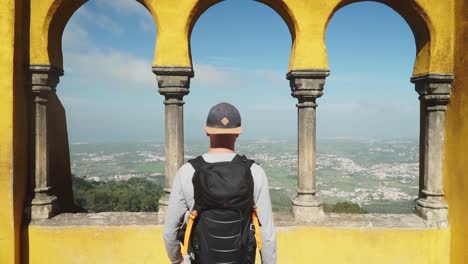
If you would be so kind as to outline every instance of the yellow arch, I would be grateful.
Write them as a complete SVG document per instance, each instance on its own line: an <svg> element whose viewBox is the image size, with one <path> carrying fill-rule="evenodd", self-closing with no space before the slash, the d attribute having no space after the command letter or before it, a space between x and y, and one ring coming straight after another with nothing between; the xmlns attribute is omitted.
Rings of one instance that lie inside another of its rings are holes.
<svg viewBox="0 0 468 264"><path fill-rule="evenodd" d="M453 5L449 5L438 0L374 0L390 7L400 14L408 23L414 34L418 52L416 58L413 75L418 75L428 73L453 73L453 50L454 36ZM292 44L289 69L328 69L328 64L325 40L325 34L328 23L336 11L345 6L362 0L258 0L274 9L283 19L291 32ZM190 35L194 25L202 13L222 0L136 0L147 8L152 15L158 28L157 44L155 49L154 66L168 66L191 67ZM72 14L88 0L33 0L31 4L31 33L30 58L31 64L49 64L62 68L63 66L61 39L65 27Z"/></svg>
<svg viewBox="0 0 468 264"><path fill-rule="evenodd" d="M153 0L157 7L155 10L160 21L158 25L158 36L156 48L156 54L154 64L156 66L167 66L192 67L190 44L191 33L199 17L209 8L223 0L198 0L176 1L161 0L157 2ZM296 28L296 20L286 4L284 0L257 0L270 7L274 10L282 17L289 29L291 34L293 45L294 47L294 43Z"/></svg>
<svg viewBox="0 0 468 264"><path fill-rule="evenodd" d="M453 73L453 6L437 0L375 0L379 2L385 4L398 12L407 22L414 33L418 53L415 62L413 75L418 75L426 73ZM289 69L328 69L328 64L325 40L326 27L333 14L343 6L363 0L260 0L258 1L273 8L283 19L289 28L292 36L292 47L289 65ZM181 1L159 0L152 0L158 8L154 9L160 19L155 62L155 66L178 66L191 67L192 63L190 51L190 33L199 16L210 7L222 0L189 0Z"/></svg>
<svg viewBox="0 0 468 264"><path fill-rule="evenodd" d="M72 16L80 7L89 0L37 0L31 2L31 9L30 64L43 64L55 66L59 68L63 68L62 38L65 27ZM149 0L135 0L144 6L150 13L155 21L156 25L158 24L157 17L154 12L153 6Z"/></svg>
<svg viewBox="0 0 468 264"><path fill-rule="evenodd" d="M437 0L416 0L412 1L400 0L374 0L374 2L383 3L396 11L406 20L413 32L417 47L417 52L413 75L418 75L428 73L452 73L453 47L453 7ZM295 45L292 52L290 69L328 69L327 55L325 41L325 34L328 23L336 11L347 5L365 0L318 0L312 1L284 0L292 12L297 24Z"/></svg>
<svg viewBox="0 0 468 264"><path fill-rule="evenodd" d="M296 23L294 18L292 14L283 0L279 0L274 1L270 0L258 0L256 1L262 3L271 8L279 15L280 15L283 20L287 26L290 32L293 45L294 47L295 33ZM220 0L212 0L210 1L198 1L192 11L192 15L187 23L188 28L186 28L186 32L188 32L188 39L190 44L191 33L196 23L202 14L209 8L222 1ZM191 60L191 48L189 52Z"/></svg>
<svg viewBox="0 0 468 264"><path fill-rule="evenodd" d="M413 73L415 76L419 73L430 72L430 43L431 31L434 35L434 31L428 16L420 6L415 2L407 2L383 0L374 0L373 2L381 3L395 10L399 15L403 17L412 30L416 45L416 56ZM367 1L365 0L345 0L340 2L339 2L328 18L325 28L325 31L334 14L339 10L344 7L354 3Z"/></svg>

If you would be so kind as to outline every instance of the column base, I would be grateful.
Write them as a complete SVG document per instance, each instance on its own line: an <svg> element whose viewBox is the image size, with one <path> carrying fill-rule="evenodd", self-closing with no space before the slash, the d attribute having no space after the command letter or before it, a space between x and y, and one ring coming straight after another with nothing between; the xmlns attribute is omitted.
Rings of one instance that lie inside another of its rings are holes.
<svg viewBox="0 0 468 264"><path fill-rule="evenodd" d="M448 208L447 204L443 201L439 200L435 200L424 198L418 198L416 201L416 209L415 207L416 214L425 220L431 225L435 225L439 227L443 227L448 225Z"/></svg>
<svg viewBox="0 0 468 264"><path fill-rule="evenodd" d="M31 205L29 205L26 209L26 218L29 219L49 219L58 214L59 214L59 210L58 199L56 196L47 196L46 198L40 199L34 199L31 201Z"/></svg>
<svg viewBox="0 0 468 264"><path fill-rule="evenodd" d="M298 196L292 200L292 206L291 211L294 218L299 221L310 221L315 219L324 217L325 215L323 209L323 203L319 197L313 196Z"/></svg>

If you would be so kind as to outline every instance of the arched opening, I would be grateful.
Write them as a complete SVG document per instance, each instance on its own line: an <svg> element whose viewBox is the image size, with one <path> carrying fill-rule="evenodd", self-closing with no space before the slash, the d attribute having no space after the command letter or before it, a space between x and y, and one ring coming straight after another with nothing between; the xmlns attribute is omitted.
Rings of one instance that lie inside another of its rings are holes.
<svg viewBox="0 0 468 264"><path fill-rule="evenodd" d="M404 19L396 12L383 4L371 2L364 2L346 6L335 13L327 29L326 41L331 75L328 79L319 109L318 122L318 188L323 199L330 204L347 201L359 204L365 210L375 213L411 213L414 209L414 201L418 196L419 154L419 107L418 96L409 80L411 76L416 52L415 39L410 28Z"/></svg>
<svg viewBox="0 0 468 264"><path fill-rule="evenodd" d="M70 167L60 170L71 172L73 176L74 202L88 212L115 211L156 211L164 180L164 114L154 75L151 70L156 36L156 27L153 18L146 8L134 1L90 1L85 4L72 16L63 33L64 74L57 88L57 94L66 110L70 159ZM59 190L66 187L58 183L53 187ZM51 170L58 170L56 165L59 161L51 165ZM50 139L52 145L57 145L54 139ZM56 153L64 153L63 148Z"/></svg>
<svg viewBox="0 0 468 264"><path fill-rule="evenodd" d="M285 212L290 209L290 198L295 194L296 182L296 116L295 99L291 97L285 74L287 70L291 47L291 33L281 16L269 7L250 1L224 1L208 9L198 20L191 33L191 51L195 76L191 81L190 95L185 98L185 125L186 155L195 157L208 151L209 142L203 129L207 114L211 106L223 101L231 103L241 111L243 132L238 141L237 152L255 160L264 168L269 179L270 191L274 210Z"/></svg>
<svg viewBox="0 0 468 264"><path fill-rule="evenodd" d="M328 18L327 25L336 12L351 4L383 4L389 7L399 14L399 17L405 20L407 24L410 28L413 34L415 45L416 43L416 56L413 65L413 76L424 74L430 72L431 66L431 38L434 38L434 29L424 9L416 2L407 3L405 2L397 2L389 0L345 0L336 5L333 11Z"/></svg>

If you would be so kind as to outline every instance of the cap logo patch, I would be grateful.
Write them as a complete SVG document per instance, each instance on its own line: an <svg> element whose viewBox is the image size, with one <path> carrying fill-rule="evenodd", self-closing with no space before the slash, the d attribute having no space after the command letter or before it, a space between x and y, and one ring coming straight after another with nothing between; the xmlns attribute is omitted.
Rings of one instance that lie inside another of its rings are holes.
<svg viewBox="0 0 468 264"><path fill-rule="evenodd" d="M221 123L225 126L231 121L227 118L225 116L222 120L221 118Z"/></svg>

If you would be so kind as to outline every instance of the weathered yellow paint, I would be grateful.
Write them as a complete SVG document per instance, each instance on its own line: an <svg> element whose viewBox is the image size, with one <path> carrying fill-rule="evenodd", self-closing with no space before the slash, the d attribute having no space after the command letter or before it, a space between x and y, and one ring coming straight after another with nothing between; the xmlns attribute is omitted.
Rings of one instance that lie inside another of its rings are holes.
<svg viewBox="0 0 468 264"><path fill-rule="evenodd" d="M88 0L78 0L74 1L60 0L31 0L30 47L30 64L42 64L53 65L61 68L63 67L62 56L62 34L65 27L72 14L83 4Z"/></svg>
<svg viewBox="0 0 468 264"><path fill-rule="evenodd" d="M278 247L279 263L372 263L387 264L394 263L403 264L428 263L439 264L450 263L448 253L450 249L450 229L434 230L371 229L356 229L312 227L289 227L287 228L279 228L277 233L278 239Z"/></svg>
<svg viewBox="0 0 468 264"><path fill-rule="evenodd" d="M445 160L445 186L446 198L449 205L449 219L452 231L451 238L451 259L453 264L464 263L468 263L468 229L467 225L468 221L468 147L468 62L467 64L468 52L467 40L468 36L468 19L467 14L468 6L468 2L464 0L457 0L455 6L456 10L455 23L456 28L455 51L455 59L454 63L455 75L451 95L451 103L449 104L447 112Z"/></svg>
<svg viewBox="0 0 468 264"><path fill-rule="evenodd" d="M30 64L40 64L53 65L63 69L62 40L62 35L67 23L75 12L84 4L89 0L76 0L72 1L64 0L31 0L31 8L30 59ZM138 2L148 9L157 24L157 16L154 11L155 0L138 0Z"/></svg>
<svg viewBox="0 0 468 264"><path fill-rule="evenodd" d="M431 72L436 73L453 73L453 41L454 37L453 24L453 7L452 0L445 1L433 0L402 1L378 0L396 10L408 23L413 30L417 47L417 54L413 74L417 75ZM293 41L290 60L289 69L328 69L327 55L325 41L326 28L334 13L344 6L362 0L316 0L312 1L294 0L260 0L279 13L290 29ZM176 1L166 0L139 0L153 16L158 28L157 44L155 50L154 66L191 66L190 36L194 25L203 12L221 0L207 0L203 1L191 0ZM31 4L31 64L51 64L62 68L61 37L66 24L72 15L86 0L71 1L59 0L33 0Z"/></svg>
<svg viewBox="0 0 468 264"><path fill-rule="evenodd" d="M151 3L158 18L158 32L154 65L161 66L181 66L192 67L189 43L190 42L189 38L191 31L190 24L190 20L196 13L199 8L207 8L206 6L201 7L198 5L196 0L174 1L154 1ZM213 1L205 1L209 3Z"/></svg>
<svg viewBox="0 0 468 264"><path fill-rule="evenodd" d="M373 229L375 230L308 227L281 227L277 229L278 243L278 263L284 264L311 263L335 263L360 264L364 263L395 264L415 264L419 263L430 264L449 264L450 238L450 229L432 230ZM64 227L29 226L29 230L25 235L29 248L28 261L35 264L46 263L50 264L61 263L167 263L167 259L162 239L162 226L110 226L104 227L94 226L84 227L80 226Z"/></svg>
<svg viewBox="0 0 468 264"><path fill-rule="evenodd" d="M394 9L403 16L413 30L417 47L417 53L413 75L428 73L453 73L453 6L450 1L420 0L412 2L404 1L378 0ZM331 0L327 1L319 0L312 1L294 0L284 0L278 1L260 0L274 9L284 20L290 30L293 42L290 60L289 69L328 69L327 55L325 41L326 27L335 12L344 6L362 0ZM159 17L166 18L158 24L159 30L171 24L169 28L174 29L182 28L180 16L186 19L183 35L188 33L187 37L173 32L169 36L158 35L158 45L155 62L159 66L191 66L190 47L184 43L189 43L189 35L193 26L200 15L208 8L219 1L213 0L209 1L201 1L195 5L193 1L184 1L192 10L189 16L185 16L189 11L180 7L176 9L181 11L176 19L172 13L174 9L164 7L160 9L156 8ZM161 1L160 6L166 1Z"/></svg>
<svg viewBox="0 0 468 264"><path fill-rule="evenodd" d="M413 30L418 50L413 72L414 76L430 72L452 73L453 31L453 8L449 1L426 0L408 1L379 0L374 2L380 2L389 6L399 13L408 23ZM284 0L292 15L296 29L296 35L292 50L289 68L294 69L328 69L327 55L325 41L326 27L335 12L345 6L362 0L331 0L327 1L319 0L314 1Z"/></svg>
<svg viewBox="0 0 468 264"><path fill-rule="evenodd" d="M66 263L70 264L81 263L167 263L166 255L162 242L162 228L155 226L117 226L67 227L52 227L30 226L25 236L26 245L29 249L27 254L30 263L38 264L43 263Z"/></svg>
<svg viewBox="0 0 468 264"><path fill-rule="evenodd" d="M18 242L15 226L13 208L14 203L13 182L13 101L14 75L15 14L15 0L0 0L0 34L1 38L0 45L0 141L0 263L13 263L17 262L19 257L17 252Z"/></svg>

